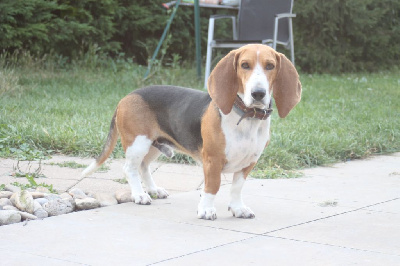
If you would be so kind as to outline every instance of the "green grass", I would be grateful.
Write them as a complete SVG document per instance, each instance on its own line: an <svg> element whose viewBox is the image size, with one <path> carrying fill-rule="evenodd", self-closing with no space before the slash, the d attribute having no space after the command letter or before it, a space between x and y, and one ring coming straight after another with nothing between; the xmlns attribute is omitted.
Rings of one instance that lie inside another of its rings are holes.
<svg viewBox="0 0 400 266"><path fill-rule="evenodd" d="M64 168L73 168L71 169L85 168L88 166L84 164L80 164L73 161L63 161L65 162L57 163L51 162L47 164L50 165L55 165Z"/></svg>
<svg viewBox="0 0 400 266"><path fill-rule="evenodd" d="M8 66L0 61L0 149L0 157L19 157L27 154L34 158L56 153L83 156L95 156L100 152L107 136L111 118L118 101L133 90L150 84L169 84L192 87L200 89L202 85L201 81L196 81L195 69L180 67L175 64L173 68L159 68L148 80L143 80L145 68L127 62L91 67L79 65L61 68L49 66L43 63L30 63L22 67ZM270 145L265 151L253 173L260 178L291 177L298 176L295 172L287 171L318 165L325 165L333 162L364 158L370 155L400 151L400 70L394 70L391 72L348 74L338 76L326 75L300 75L303 86L302 100L286 119L279 119L275 110L272 117L272 136ZM113 156L123 157L122 149L119 144ZM188 159L179 154L175 160L181 162Z"/></svg>

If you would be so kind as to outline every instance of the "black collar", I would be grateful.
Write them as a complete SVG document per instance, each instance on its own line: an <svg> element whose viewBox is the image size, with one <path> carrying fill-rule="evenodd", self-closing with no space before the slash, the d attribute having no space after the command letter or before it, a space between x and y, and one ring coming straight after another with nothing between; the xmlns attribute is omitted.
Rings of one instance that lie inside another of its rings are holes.
<svg viewBox="0 0 400 266"><path fill-rule="evenodd" d="M244 103L241 98L237 95L236 99L235 100L234 105L238 110L239 114L241 117L238 122L237 125L245 118L249 118L249 117L258 119L262 120L266 120L271 114L273 110L272 107L272 97L267 109L253 108L248 108Z"/></svg>

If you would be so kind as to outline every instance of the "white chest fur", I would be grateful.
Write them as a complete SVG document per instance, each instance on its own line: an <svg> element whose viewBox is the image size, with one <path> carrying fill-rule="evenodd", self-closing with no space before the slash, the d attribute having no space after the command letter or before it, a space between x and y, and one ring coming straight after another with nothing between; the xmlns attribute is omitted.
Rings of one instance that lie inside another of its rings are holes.
<svg viewBox="0 0 400 266"><path fill-rule="evenodd" d="M226 142L225 155L226 153L227 164L223 167L223 172L230 173L238 172L247 167L252 163L256 162L261 155L264 149L266 144L270 137L270 133L269 129L270 125L270 117L266 120L261 120L250 118L243 119L238 126L237 124L240 118L240 116L233 111L227 115L222 114L222 119L221 123Z"/></svg>

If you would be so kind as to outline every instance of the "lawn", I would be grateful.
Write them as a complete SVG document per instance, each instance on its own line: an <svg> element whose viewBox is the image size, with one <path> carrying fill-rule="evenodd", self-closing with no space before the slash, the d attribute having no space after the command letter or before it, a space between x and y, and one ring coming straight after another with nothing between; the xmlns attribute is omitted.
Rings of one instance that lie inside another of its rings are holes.
<svg viewBox="0 0 400 266"><path fill-rule="evenodd" d="M107 135L111 118L119 100L134 89L153 84L171 84L201 89L202 83L196 80L195 70L175 64L171 67L159 68L146 80L142 80L146 68L130 63L111 62L100 66L77 65L59 68L40 62L29 62L22 67L10 66L0 62L0 157L19 157L23 159L32 159L57 153L82 156L95 156L100 152ZM275 110L272 117L272 141L261 158L253 175L260 177L290 176L290 170L367 157L368 155L400 151L400 70L394 70L390 72L347 74L338 76L300 74L303 87L302 101L285 119L279 119ZM123 156L120 144L112 156L119 157ZM186 157L179 155L174 160L187 161Z"/></svg>

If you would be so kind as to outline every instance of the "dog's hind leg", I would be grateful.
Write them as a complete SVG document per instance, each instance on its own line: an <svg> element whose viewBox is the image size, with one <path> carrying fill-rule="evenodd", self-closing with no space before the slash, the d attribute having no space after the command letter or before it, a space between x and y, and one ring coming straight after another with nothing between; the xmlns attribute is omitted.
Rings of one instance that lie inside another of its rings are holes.
<svg viewBox="0 0 400 266"><path fill-rule="evenodd" d="M156 186L152 177L151 174L149 166L152 161L158 158L161 152L156 147L152 146L147 154L141 164L141 169L140 167L143 182L146 187L147 191L147 192L151 197L152 198L156 198L163 199L168 197L169 195L167 191L164 188Z"/></svg>
<svg viewBox="0 0 400 266"><path fill-rule="evenodd" d="M132 200L137 204L142 204L146 205L151 204L151 198L148 193L144 191L141 183L140 172L141 165L146 155L149 153L152 143L150 139L143 135L138 135L130 146L126 150L126 162L124 167L124 171L129 183L131 188Z"/></svg>

